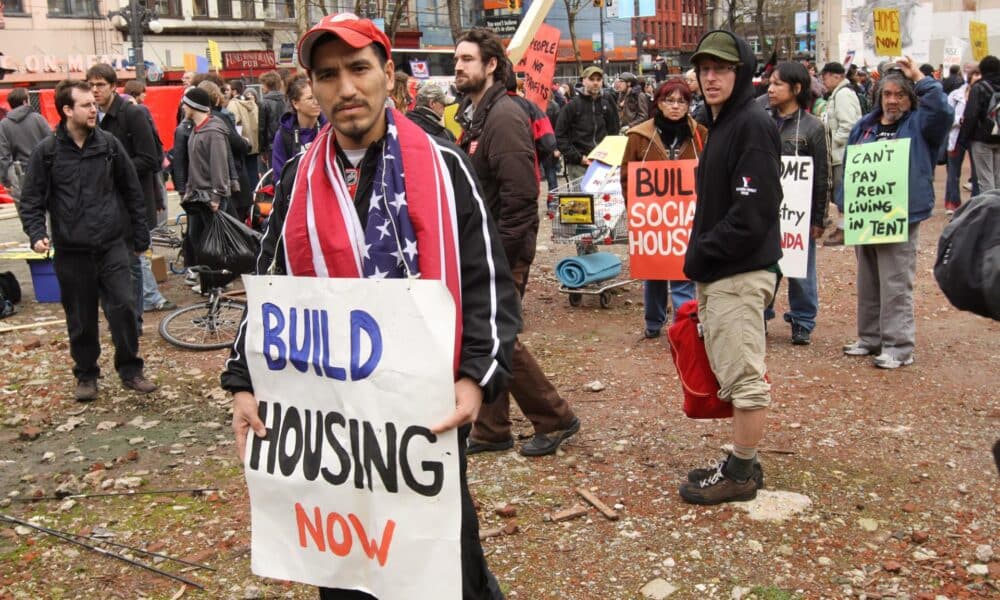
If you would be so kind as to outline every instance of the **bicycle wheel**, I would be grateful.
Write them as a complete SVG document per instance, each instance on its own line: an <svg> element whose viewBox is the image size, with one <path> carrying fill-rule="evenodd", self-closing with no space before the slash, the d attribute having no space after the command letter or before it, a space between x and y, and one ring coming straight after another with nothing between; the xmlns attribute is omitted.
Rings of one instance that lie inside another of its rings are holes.
<svg viewBox="0 0 1000 600"><path fill-rule="evenodd" d="M240 302L227 299L220 299L213 314L211 304L207 302L181 308L172 312L162 319L159 325L159 333L168 342L182 348L192 350L209 350L225 348L231 346L236 338L243 314L245 305Z"/></svg>

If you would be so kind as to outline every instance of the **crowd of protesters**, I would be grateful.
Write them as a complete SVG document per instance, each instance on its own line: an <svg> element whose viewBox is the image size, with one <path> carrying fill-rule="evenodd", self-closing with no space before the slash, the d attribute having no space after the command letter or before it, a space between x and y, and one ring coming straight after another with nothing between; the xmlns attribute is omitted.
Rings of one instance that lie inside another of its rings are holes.
<svg viewBox="0 0 1000 600"><path fill-rule="evenodd" d="M580 421L517 335L537 239L540 181L555 189L560 172L569 182L585 176L591 151L608 135L628 136L620 171L624 191L630 162L699 160L696 210L684 270L687 280L646 280L643 337L656 339L666 325L668 309L696 299L709 362L720 386L719 397L734 407L732 454L708 468L692 469L679 491L689 503L712 504L753 498L763 485L764 470L757 457L771 396L765 373L766 327L782 277L779 208L783 198L779 169L781 155L810 156L814 165L807 275L787 282L791 343L808 346L819 317L815 246L843 244L844 156L851 146L892 139L910 139L907 241L857 247L857 339L842 348L848 356L871 356L874 367L896 370L915 361L913 294L920 224L932 214L934 165L947 164L945 207L950 214L961 207L963 155L971 155L973 195L1000 187L1000 137L986 112L1000 84L1000 61L991 56L937 80L933 69L904 57L870 73L853 65L769 61L760 71L749 44L729 31L711 31L701 39L687 74L670 76L663 60L654 63L655 83L624 72L611 81L596 64L583 68L577 85L554 85L546 112L519 96L519 84L499 38L490 29L474 28L457 39L454 88L425 83L412 96L407 77L393 70L390 42L369 20L343 16L321 20L300 43L302 74L270 72L260 76L262 94L213 74L186 74L172 148L165 152L139 82L127 82L121 95L114 69L97 64L82 81L66 80L55 91L60 120L54 135L19 90L8 95L12 110L0 123L0 180L15 191L25 232L37 253L54 251L80 402L97 399L98 306L103 303L115 349L114 363L125 387L150 394L157 386L145 377L138 347L143 312L174 307L158 290L146 256L150 234L166 213L165 169L188 215L186 262L199 264L199 240L214 212L223 211L244 222L252 217L255 188L263 176L274 182L274 208L257 267L277 266L278 274L311 274L301 257L310 247L335 248L333 233L315 230L319 240L282 237L287 226L311 232L291 205L300 194L349 194L338 206L355 208L366 240L374 235L388 183L375 178L377 164L395 156L389 137L420 146L453 188L459 212L454 244L461 255L462 289L456 296L463 317L456 414L439 429L461 428L463 476L463 576L467 597L502 598L482 555L464 474L465 454L512 449L510 396L532 422L535 435L518 449L525 457L552 454L582 427ZM248 429L261 433L241 328L222 385L236 395L233 422L241 446ZM370 257L363 264L385 258L393 276L404 277L411 269L403 258ZM458 139L442 120L448 106L457 103ZM338 73L350 61L350 75L316 78L316 68ZM362 597L325 589L323 598ZM316 160L329 167L313 179ZM826 219L831 201L841 217Z"/></svg>

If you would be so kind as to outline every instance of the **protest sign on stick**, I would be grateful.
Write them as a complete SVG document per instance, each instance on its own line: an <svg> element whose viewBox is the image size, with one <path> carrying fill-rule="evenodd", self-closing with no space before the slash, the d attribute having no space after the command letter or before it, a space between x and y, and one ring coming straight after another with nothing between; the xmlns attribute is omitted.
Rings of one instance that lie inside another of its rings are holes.
<svg viewBox="0 0 1000 600"><path fill-rule="evenodd" d="M845 213L845 245L860 245L902 242L908 240L908 187L910 140L905 138L846 146L845 169L843 189Z"/></svg>
<svg viewBox="0 0 1000 600"><path fill-rule="evenodd" d="M686 280L683 271L684 258L687 251L696 205L695 180L698 162L694 159L668 161L634 162L628 164L628 241L631 276L639 279L660 280Z"/></svg>
<svg viewBox="0 0 1000 600"><path fill-rule="evenodd" d="M781 156L781 181L783 197L779 215L783 255L778 264L783 275L792 278L803 278L807 276L808 258L808 245L810 230L813 184L813 161L811 157L793 156Z"/></svg>
<svg viewBox="0 0 1000 600"><path fill-rule="evenodd" d="M969 35L972 48L972 53L974 61L980 61L988 55L989 51L989 46L987 32L987 26L985 22L969 21Z"/></svg>
<svg viewBox="0 0 1000 600"><path fill-rule="evenodd" d="M384 600L415 598L461 600L460 501L458 443L455 431L435 435L428 429L455 411L453 362L455 309L450 293L440 281L269 277L245 277L248 309L246 354L261 418L269 432L264 440L249 432L244 470L250 495L252 532L251 567L257 575L327 587L360 590Z"/></svg>
<svg viewBox="0 0 1000 600"><path fill-rule="evenodd" d="M515 71L524 73L524 89L525 97L539 107L543 113L546 112L552 93L552 87L556 64L556 57L560 35L559 29L547 24L543 24L538 27L537 32L520 61L515 66Z"/></svg>
<svg viewBox="0 0 1000 600"><path fill-rule="evenodd" d="M873 13L875 36L875 51L877 56L897 57L902 55L902 40L900 28L900 17L898 9L890 9L874 8Z"/></svg>

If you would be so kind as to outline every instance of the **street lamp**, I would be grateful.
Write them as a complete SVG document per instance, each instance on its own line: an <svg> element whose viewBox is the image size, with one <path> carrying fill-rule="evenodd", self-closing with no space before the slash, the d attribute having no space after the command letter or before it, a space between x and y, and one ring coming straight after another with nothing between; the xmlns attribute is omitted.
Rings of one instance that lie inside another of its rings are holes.
<svg viewBox="0 0 1000 600"><path fill-rule="evenodd" d="M129 0L129 5L110 12L106 15L117 28L128 28L134 52L134 59L136 80L145 83L145 68L143 54L143 37L145 29L155 34L161 33L164 29L155 10L147 8L144 4L140 4L139 0Z"/></svg>
<svg viewBox="0 0 1000 600"><path fill-rule="evenodd" d="M643 73L642 56L643 50L648 50L650 51L655 47L656 41L654 36L638 29L635 33L635 38L631 40L630 45L637 48L637 57L638 73L641 77Z"/></svg>

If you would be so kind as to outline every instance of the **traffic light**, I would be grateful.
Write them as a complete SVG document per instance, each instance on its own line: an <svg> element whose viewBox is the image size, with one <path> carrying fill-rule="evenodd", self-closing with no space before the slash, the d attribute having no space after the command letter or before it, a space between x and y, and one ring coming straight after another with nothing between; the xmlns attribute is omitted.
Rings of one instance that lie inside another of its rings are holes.
<svg viewBox="0 0 1000 600"><path fill-rule="evenodd" d="M508 6L510 10L520 10L522 6L522 0L508 0Z"/></svg>
<svg viewBox="0 0 1000 600"><path fill-rule="evenodd" d="M599 8L603 8L605 4L604 0L593 0L593 6Z"/></svg>

